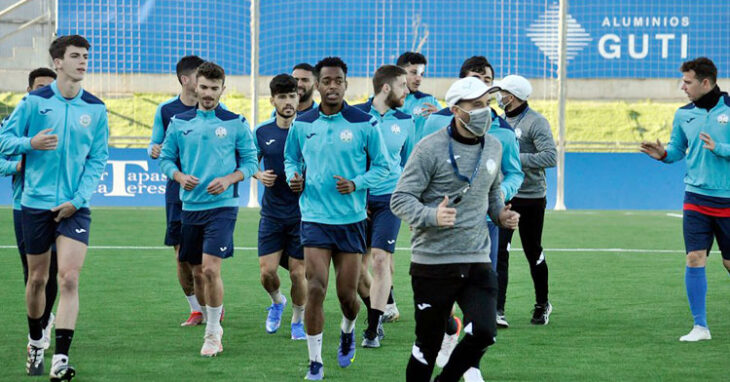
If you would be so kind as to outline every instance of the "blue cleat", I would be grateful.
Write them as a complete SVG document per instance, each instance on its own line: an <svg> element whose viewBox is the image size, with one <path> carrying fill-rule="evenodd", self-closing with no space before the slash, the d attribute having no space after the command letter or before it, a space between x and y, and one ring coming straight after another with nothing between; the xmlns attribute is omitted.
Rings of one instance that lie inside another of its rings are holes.
<svg viewBox="0 0 730 382"><path fill-rule="evenodd" d="M267 333L271 334L276 333L280 326L282 314L287 302L286 297L282 296L283 301L279 304L272 303L270 307L267 308L268 312L266 323L266 329Z"/></svg>
<svg viewBox="0 0 730 382"><path fill-rule="evenodd" d="M345 368L351 365L354 360L355 356L355 336L354 331L350 333L341 332L341 337L337 355L340 367Z"/></svg>
<svg viewBox="0 0 730 382"><path fill-rule="evenodd" d="M291 323L291 339L294 340L306 340L306 335L302 321L300 321L295 323Z"/></svg>
<svg viewBox="0 0 730 382"><path fill-rule="evenodd" d="M307 375L305 376L305 380L322 380L324 375L323 370L323 364L319 362L311 361L310 362L309 369Z"/></svg>

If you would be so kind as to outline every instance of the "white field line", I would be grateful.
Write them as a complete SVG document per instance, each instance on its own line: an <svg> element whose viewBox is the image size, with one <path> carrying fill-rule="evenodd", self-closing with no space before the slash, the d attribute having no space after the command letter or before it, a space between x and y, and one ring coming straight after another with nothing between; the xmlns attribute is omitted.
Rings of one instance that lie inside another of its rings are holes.
<svg viewBox="0 0 730 382"><path fill-rule="evenodd" d="M619 248L545 248L544 252L586 252L631 253L676 253L685 254L684 250L680 249L641 249ZM170 247L162 246L115 246L93 245L88 248L94 250L171 250ZM255 247L235 247L235 250L244 251L253 251L258 249ZM0 245L0 249L16 249L17 245ZM409 251L411 247L397 247L396 250L401 251ZM511 248L515 251L521 251L523 248Z"/></svg>
<svg viewBox="0 0 730 382"><path fill-rule="evenodd" d="M666 215L670 217L683 218L683 215L682 214L672 213L667 213Z"/></svg>

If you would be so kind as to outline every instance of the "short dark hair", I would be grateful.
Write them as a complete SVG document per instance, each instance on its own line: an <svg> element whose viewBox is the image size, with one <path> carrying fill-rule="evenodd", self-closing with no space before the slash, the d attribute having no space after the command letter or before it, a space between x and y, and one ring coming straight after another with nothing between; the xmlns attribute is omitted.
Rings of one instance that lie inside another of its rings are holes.
<svg viewBox="0 0 730 382"><path fill-rule="evenodd" d="M279 74L271 80L269 85L270 93L272 97L278 94L293 93L297 93L297 87L298 83L295 78L288 74Z"/></svg>
<svg viewBox="0 0 730 382"><path fill-rule="evenodd" d="M90 43L83 37L79 35L68 35L59 37L52 42L49 48L49 52L52 59L61 59L64 57L66 50L68 46L73 46L88 49L90 48Z"/></svg>
<svg viewBox="0 0 730 382"><path fill-rule="evenodd" d="M492 66L484 56L472 56L464 61L460 69L459 78L465 78L468 72L475 72L481 74L487 74L485 69L489 68L494 76L494 70Z"/></svg>
<svg viewBox="0 0 730 382"><path fill-rule="evenodd" d="M399 76L407 74L406 70L399 66L393 65L383 65L377 69L373 77L373 85L375 94L378 94L381 90L384 84L391 84Z"/></svg>
<svg viewBox="0 0 730 382"><path fill-rule="evenodd" d="M303 62L298 64L293 67L292 71L299 69L307 71L314 73L314 66L313 68L310 64L306 63Z"/></svg>
<svg viewBox="0 0 730 382"><path fill-rule="evenodd" d="M416 52L407 51L400 55L397 61L396 65L403 67L413 64L420 64L427 65L427 59L423 54Z"/></svg>
<svg viewBox="0 0 730 382"><path fill-rule="evenodd" d="M197 73L196 77L204 77L210 80L222 80L225 84L225 73L224 69L220 66L210 61L206 61L200 65L197 69Z"/></svg>
<svg viewBox="0 0 730 382"><path fill-rule="evenodd" d="M51 77L55 79L57 78L57 74L52 70L48 68L44 67L39 68L35 69L29 73L28 80L28 87L32 89L35 79L39 77Z"/></svg>
<svg viewBox="0 0 730 382"><path fill-rule="evenodd" d="M688 72L691 70L695 72L695 76L700 82L705 79L709 79L712 84L716 84L718 70L713 61L706 57L699 57L692 60L686 61L681 65L680 70L683 73Z"/></svg>
<svg viewBox="0 0 730 382"><path fill-rule="evenodd" d="M181 83L181 75L189 75L205 62L203 59L196 55L189 55L183 57L177 62L176 67L176 74L179 82Z"/></svg>
<svg viewBox="0 0 730 382"><path fill-rule="evenodd" d="M331 57L326 57L321 60L315 65L314 70L315 77L319 80L320 73L322 68L327 67L337 67L341 68L346 76L347 74L347 66L343 60L339 57L329 56Z"/></svg>

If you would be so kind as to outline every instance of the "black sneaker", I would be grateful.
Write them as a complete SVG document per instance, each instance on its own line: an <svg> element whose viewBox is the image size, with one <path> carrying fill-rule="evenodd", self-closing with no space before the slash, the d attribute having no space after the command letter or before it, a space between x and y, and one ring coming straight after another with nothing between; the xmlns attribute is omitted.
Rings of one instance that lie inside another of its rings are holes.
<svg viewBox="0 0 730 382"><path fill-rule="evenodd" d="M551 304L548 301L545 305L535 304L533 312L533 316L530 322L534 325L547 325L549 322L549 317L553 309Z"/></svg>
<svg viewBox="0 0 730 382"><path fill-rule="evenodd" d="M30 376L39 376L44 374L44 351L43 347L37 347L29 343L27 346L26 373Z"/></svg>

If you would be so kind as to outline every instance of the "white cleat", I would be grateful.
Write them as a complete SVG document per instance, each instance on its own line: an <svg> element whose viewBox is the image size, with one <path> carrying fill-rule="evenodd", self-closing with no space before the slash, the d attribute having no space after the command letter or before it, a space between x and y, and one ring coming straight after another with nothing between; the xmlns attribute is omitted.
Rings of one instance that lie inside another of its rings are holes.
<svg viewBox="0 0 730 382"><path fill-rule="evenodd" d="M206 332L204 338L204 343L202 347L200 352L201 356L206 357L213 357L217 355L223 351L222 340L223 331L222 328L220 332Z"/></svg>
<svg viewBox="0 0 730 382"><path fill-rule="evenodd" d="M685 342L695 342L703 340L711 340L711 335L709 329L703 326L695 325L691 331L686 335L679 338L680 341Z"/></svg>
<svg viewBox="0 0 730 382"><path fill-rule="evenodd" d="M452 335L444 334L444 339L443 337L441 348L436 359L436 364L438 367L442 368L447 364L452 353L458 342L459 338L459 334L458 332Z"/></svg>
<svg viewBox="0 0 730 382"><path fill-rule="evenodd" d="M399 311L395 303L391 304L387 304L384 312L382 318L383 318L383 322L396 322L399 318L400 316Z"/></svg>
<svg viewBox="0 0 730 382"><path fill-rule="evenodd" d="M485 381L481 373L480 369L473 367L471 367L464 373L463 378L465 382L485 382Z"/></svg>
<svg viewBox="0 0 730 382"><path fill-rule="evenodd" d="M47 325L46 326L43 330L43 336L41 342L42 340L43 348L44 350L48 350L50 346L51 342L51 338L52 330L55 320L55 316L52 312L50 314Z"/></svg>

